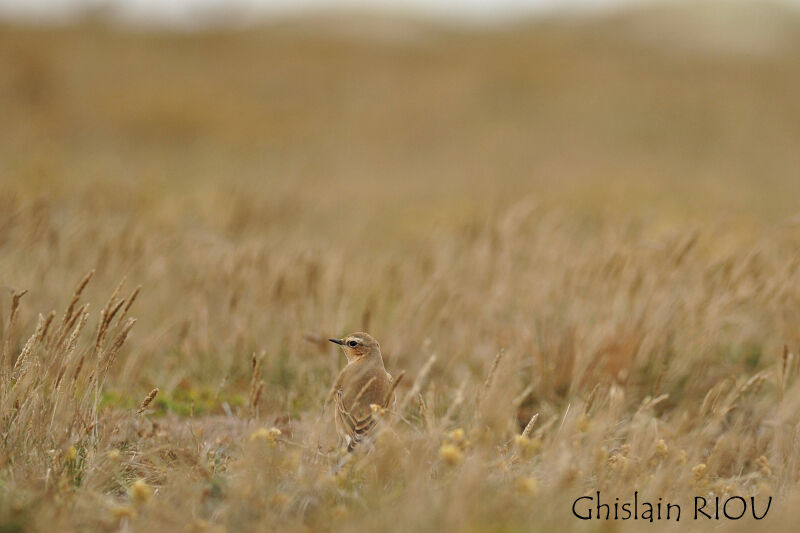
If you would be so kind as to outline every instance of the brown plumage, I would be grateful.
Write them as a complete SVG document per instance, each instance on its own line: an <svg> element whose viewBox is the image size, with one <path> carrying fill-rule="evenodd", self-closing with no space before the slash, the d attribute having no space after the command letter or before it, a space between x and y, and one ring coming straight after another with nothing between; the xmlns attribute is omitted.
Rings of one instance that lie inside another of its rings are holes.
<svg viewBox="0 0 800 533"><path fill-rule="evenodd" d="M328 399L334 402L334 417L337 431L347 445L348 451L352 451L355 447L373 428L377 422L372 407L386 408L394 394L394 388L397 384L385 369L379 345L377 341L367 333L357 332L340 339L328 339L342 346L348 362L338 376L332 388Z"/></svg>

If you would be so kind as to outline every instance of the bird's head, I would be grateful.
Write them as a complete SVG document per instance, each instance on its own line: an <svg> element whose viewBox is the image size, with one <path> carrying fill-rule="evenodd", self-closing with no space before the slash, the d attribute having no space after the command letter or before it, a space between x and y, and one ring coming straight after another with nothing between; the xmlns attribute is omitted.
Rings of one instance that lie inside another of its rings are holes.
<svg viewBox="0 0 800 533"><path fill-rule="evenodd" d="M378 343L373 337L366 333L362 332L356 332L348 335L341 339L328 339L333 343L341 345L349 363L350 362L369 356L380 356L380 347Z"/></svg>

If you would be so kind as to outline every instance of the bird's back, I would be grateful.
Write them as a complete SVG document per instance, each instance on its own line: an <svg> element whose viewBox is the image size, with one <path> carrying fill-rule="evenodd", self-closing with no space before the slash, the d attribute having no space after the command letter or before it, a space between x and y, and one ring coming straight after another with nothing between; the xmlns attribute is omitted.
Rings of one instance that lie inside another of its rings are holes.
<svg viewBox="0 0 800 533"><path fill-rule="evenodd" d="M371 405L375 404L385 408L388 404L392 385L392 381L390 376L386 371L380 358L375 360L359 360L348 364L342 371L337 381L338 387L334 391L335 401L334 406L337 431L347 442L348 450L352 450L355 446L372 428L376 421Z"/></svg>
<svg viewBox="0 0 800 533"><path fill-rule="evenodd" d="M342 371L342 378L341 387L343 404L353 416L360 418L370 412L370 405L375 404L386 408L388 394L391 388L391 380L382 363L379 359L378 361L358 361L348 364Z"/></svg>

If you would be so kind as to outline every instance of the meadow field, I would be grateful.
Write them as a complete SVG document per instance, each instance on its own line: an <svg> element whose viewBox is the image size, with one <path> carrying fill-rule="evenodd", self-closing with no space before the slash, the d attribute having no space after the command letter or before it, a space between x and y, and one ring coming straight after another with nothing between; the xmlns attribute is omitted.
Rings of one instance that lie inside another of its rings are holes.
<svg viewBox="0 0 800 533"><path fill-rule="evenodd" d="M800 383L800 16L766 7L747 20L746 44L686 23L685 14L644 10L589 20L559 19L472 30L403 19L333 15L198 32L121 28L92 19L66 26L0 26L0 531L468 531L472 532L640 530L793 530L800 517ZM383 414L370 453L342 454L325 399L345 357L327 338L363 330L379 339L389 372L404 373L397 408ZM681 520L580 520L571 509L576 499L601 492L604 503L663 500L681 505ZM694 497L744 498L748 510L741 520L694 518Z"/></svg>

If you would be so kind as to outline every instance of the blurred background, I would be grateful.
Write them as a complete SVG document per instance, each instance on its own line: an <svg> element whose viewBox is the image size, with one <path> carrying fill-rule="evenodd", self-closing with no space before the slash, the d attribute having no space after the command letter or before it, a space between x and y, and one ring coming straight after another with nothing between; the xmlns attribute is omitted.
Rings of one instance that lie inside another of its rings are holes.
<svg viewBox="0 0 800 533"><path fill-rule="evenodd" d="M0 0L0 87L4 114L0 143L0 172L21 186L36 186L55 173L63 185L102 176L104 185L124 188L144 180L165 180L185 193L185 182L259 183L258 188L287 188L298 178L315 187L292 196L295 205L324 220L341 211L340 199L366 187L391 200L377 210L363 205L357 225L391 217L410 220L409 231L426 219L457 220L465 210L486 209L527 192L582 208L648 210L657 200L661 211L704 216L710 206L747 217L780 217L793 209L798 186L799 76L800 16L792 2L617 2L610 0L473 1L289 2L190 0L176 1Z"/></svg>

